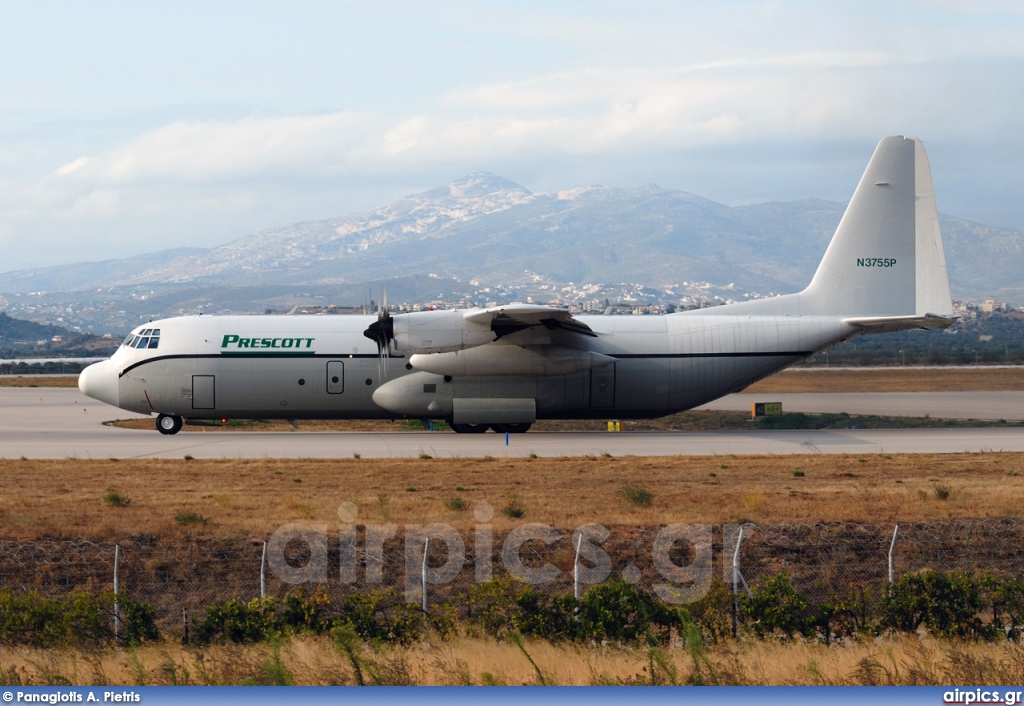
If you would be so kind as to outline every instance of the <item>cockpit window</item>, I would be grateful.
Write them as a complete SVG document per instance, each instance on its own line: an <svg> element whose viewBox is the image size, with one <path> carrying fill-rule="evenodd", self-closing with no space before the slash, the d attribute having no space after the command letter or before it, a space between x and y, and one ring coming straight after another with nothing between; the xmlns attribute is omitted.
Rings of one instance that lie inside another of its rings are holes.
<svg viewBox="0 0 1024 706"><path fill-rule="evenodd" d="M145 329L136 334L130 334L125 340L122 345L126 347L145 349L157 349L159 344L161 329Z"/></svg>

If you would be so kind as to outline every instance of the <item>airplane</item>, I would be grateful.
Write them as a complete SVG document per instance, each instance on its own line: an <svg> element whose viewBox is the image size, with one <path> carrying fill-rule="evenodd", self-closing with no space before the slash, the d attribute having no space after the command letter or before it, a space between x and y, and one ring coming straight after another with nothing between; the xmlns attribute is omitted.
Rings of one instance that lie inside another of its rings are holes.
<svg viewBox="0 0 1024 706"><path fill-rule="evenodd" d="M176 434L184 423L209 424L211 420L248 419L434 419L447 421L456 433L525 432L538 419L642 419L682 412L743 389L757 381L856 336L914 329L943 329L955 322L929 164L920 139L894 135L880 141L809 286L797 293L657 316L576 316L561 308L526 304L392 314L384 303L375 316L258 315L246 316L185 316L154 321L135 328L109 359L90 365L80 375L79 388L85 395L132 412L155 415L156 429L164 434Z"/></svg>

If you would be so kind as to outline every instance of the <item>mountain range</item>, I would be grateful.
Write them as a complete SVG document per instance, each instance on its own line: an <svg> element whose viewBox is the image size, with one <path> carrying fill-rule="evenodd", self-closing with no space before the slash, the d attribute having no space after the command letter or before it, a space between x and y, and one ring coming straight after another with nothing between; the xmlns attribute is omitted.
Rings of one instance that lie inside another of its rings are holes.
<svg viewBox="0 0 1024 706"><path fill-rule="evenodd" d="M208 311L259 309L268 302L303 296L350 304L362 303L368 287L394 286L413 295L451 292L470 297L495 288L543 284L545 292L591 292L624 283L675 296L686 282L713 285L741 296L796 291L810 280L846 204L815 199L730 207L683 191L647 185L629 189L596 186L536 194L511 181L490 173L476 173L429 191L406 197L379 209L326 220L303 222L252 234L216 248L171 250L119 260L0 273L0 307L31 319L23 296L36 291L32 302L47 311L46 300L103 311L121 311L128 316L161 316L193 307ZM986 226L947 215L940 216L953 294L958 298L995 298L1024 305L1024 233Z"/></svg>

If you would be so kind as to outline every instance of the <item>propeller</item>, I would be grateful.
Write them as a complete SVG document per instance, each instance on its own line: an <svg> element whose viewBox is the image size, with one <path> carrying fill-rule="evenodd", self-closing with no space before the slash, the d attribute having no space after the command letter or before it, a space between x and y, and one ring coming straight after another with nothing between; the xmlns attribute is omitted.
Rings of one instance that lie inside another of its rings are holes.
<svg viewBox="0 0 1024 706"><path fill-rule="evenodd" d="M389 312L386 290L382 290L381 299L378 303L377 320L368 326L362 335L376 342L378 351L378 370L381 382L385 379L387 372L387 364L391 343L394 339L394 321Z"/></svg>

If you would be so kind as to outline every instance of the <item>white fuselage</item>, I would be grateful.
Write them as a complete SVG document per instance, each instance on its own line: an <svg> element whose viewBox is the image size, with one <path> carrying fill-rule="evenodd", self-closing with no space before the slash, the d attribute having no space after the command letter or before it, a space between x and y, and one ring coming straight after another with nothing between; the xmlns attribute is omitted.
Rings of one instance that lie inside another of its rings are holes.
<svg viewBox="0 0 1024 706"><path fill-rule="evenodd" d="M362 333L376 318L367 316L193 316L155 321L136 331L160 330L158 348L121 347L109 360L91 366L81 377L85 393L127 410L195 418L451 418L462 410L494 400L531 402L535 418L656 417L692 408L746 386L858 332L837 317L751 315L742 309L732 316L726 306L663 316L601 316L575 317L593 330L594 336L537 327L514 333L484 347L461 352L446 376L444 353L413 356L392 353L384 362L379 359L375 343ZM528 359L533 351L562 351L557 361L517 368L501 361ZM490 360L473 358L473 350L487 350ZM412 367L410 360L420 362L431 373Z"/></svg>

